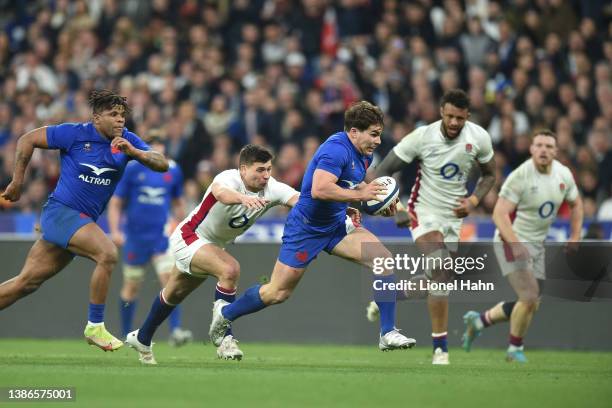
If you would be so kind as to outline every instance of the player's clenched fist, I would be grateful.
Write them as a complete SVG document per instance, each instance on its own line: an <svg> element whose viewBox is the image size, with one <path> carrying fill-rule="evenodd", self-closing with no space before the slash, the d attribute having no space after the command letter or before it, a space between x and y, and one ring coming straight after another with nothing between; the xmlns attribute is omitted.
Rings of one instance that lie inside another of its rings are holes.
<svg viewBox="0 0 612 408"><path fill-rule="evenodd" d="M372 183L360 185L357 189L361 194L360 201L368 201L372 200L381 201L378 196L387 194L387 187L383 185L376 183L372 182Z"/></svg>
<svg viewBox="0 0 612 408"><path fill-rule="evenodd" d="M1 194L1 197L9 201L14 202L18 201L21 195L21 190L22 186L21 184L14 181L11 181L11 182L7 187L5 191Z"/></svg>
<svg viewBox="0 0 612 408"><path fill-rule="evenodd" d="M126 154L132 157L136 149L134 147L129 141L122 137L114 137L111 143L111 147L115 148Z"/></svg>
<svg viewBox="0 0 612 408"><path fill-rule="evenodd" d="M266 207L266 205L270 202L267 199L259 197L252 197L244 195L241 198L241 204L247 208L249 209L256 210L260 210Z"/></svg>

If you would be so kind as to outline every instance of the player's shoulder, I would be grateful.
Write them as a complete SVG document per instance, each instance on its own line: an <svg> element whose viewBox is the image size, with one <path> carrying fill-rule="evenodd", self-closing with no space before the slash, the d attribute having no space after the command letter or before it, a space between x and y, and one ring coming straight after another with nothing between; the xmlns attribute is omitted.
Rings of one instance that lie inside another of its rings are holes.
<svg viewBox="0 0 612 408"><path fill-rule="evenodd" d="M215 176L213 181L221 181L219 180L228 181L232 181L241 182L241 178L240 173L238 169L229 169L220 172Z"/></svg>
<svg viewBox="0 0 612 408"><path fill-rule="evenodd" d="M58 123L60 124L50 125L46 126L47 132L60 132L63 134L71 134L76 135L87 134L92 126L94 125L90 122L87 123L73 122Z"/></svg>
<svg viewBox="0 0 612 408"><path fill-rule="evenodd" d="M552 172L555 173L559 174L564 178L568 178L573 179L573 175L571 170L570 168L559 161L555 159L552 163Z"/></svg>
<svg viewBox="0 0 612 408"><path fill-rule="evenodd" d="M466 121L464 128L468 136L474 138L479 141L486 141L491 142L491 137L487 130L481 126L471 121Z"/></svg>
<svg viewBox="0 0 612 408"><path fill-rule="evenodd" d="M326 140L323 143L319 148L319 154L329 153L333 154L336 153L343 153L350 152L349 139L345 132L339 132L332 135Z"/></svg>

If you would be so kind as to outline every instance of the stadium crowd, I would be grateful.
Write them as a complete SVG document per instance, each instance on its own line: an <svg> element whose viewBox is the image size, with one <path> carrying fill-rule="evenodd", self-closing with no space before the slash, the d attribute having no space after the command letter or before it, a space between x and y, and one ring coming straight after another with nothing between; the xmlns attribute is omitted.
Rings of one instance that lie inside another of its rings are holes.
<svg viewBox="0 0 612 408"><path fill-rule="evenodd" d="M193 209L216 173L235 166L238 149L247 142L269 145L277 154L276 178L298 188L306 165L323 139L342 128L344 110L354 101L366 99L380 106L386 115L385 135L377 156L381 157L415 127L439 119L438 101L444 91L459 87L470 93L472 120L489 130L494 143L498 169L497 192L505 176L529 156L529 133L540 127L556 131L560 161L571 168L584 198L586 218L612 219L612 6L606 0L334 0L42 0L23 2L0 0L0 189L6 187L12 174L16 139L25 132L50 123L89 121L88 95L95 88L115 89L128 98L132 111L127 127L145 138L154 133L165 137L168 156L178 162L185 174L186 200ZM57 152L37 150L31 162L25 192L19 203L0 203L4 211L39 211L60 175ZM406 195L415 178L414 166L401 173ZM478 211L491 212L497 193L491 192Z"/></svg>

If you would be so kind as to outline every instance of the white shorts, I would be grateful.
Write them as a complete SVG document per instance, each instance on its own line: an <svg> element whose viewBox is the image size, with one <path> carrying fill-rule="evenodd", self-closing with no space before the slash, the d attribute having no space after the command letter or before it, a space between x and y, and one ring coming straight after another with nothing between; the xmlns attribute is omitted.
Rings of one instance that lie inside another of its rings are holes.
<svg viewBox="0 0 612 408"><path fill-rule="evenodd" d="M457 249L457 244L460 239L460 233L463 219L446 217L419 209L415 209L415 213L417 217L417 223L413 224L410 229L414 241L420 237L430 232L437 231L442 234L445 243L455 245L447 245L448 249L452 251Z"/></svg>
<svg viewBox="0 0 612 408"><path fill-rule="evenodd" d="M191 272L191 262L196 252L203 246L207 244L213 244L219 246L220 248L224 248L225 244L212 240L206 238L196 232L198 239L188 245L184 240L182 236L179 228L177 228L170 238L170 249L174 257L176 267L180 272L199 277L205 276L203 275Z"/></svg>
<svg viewBox="0 0 612 408"><path fill-rule="evenodd" d="M511 273L521 270L531 271L536 279L545 280L545 250L543 244L529 243L523 243L527 248L531 256L528 260L518 260L514 259L511 248L508 244L500 241L494 241L494 251L503 276L507 276Z"/></svg>

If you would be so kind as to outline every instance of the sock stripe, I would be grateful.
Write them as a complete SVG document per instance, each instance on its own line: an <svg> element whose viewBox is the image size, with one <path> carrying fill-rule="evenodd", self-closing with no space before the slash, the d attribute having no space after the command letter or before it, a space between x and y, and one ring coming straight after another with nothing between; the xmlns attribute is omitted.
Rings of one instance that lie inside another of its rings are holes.
<svg viewBox="0 0 612 408"><path fill-rule="evenodd" d="M218 284L216 286L216 290L226 295L235 295L237 292L237 288L230 289L224 288Z"/></svg>
<svg viewBox="0 0 612 408"><path fill-rule="evenodd" d="M432 338L436 339L437 338L442 338L447 337L447 332L444 332L440 333L432 333Z"/></svg>
<svg viewBox="0 0 612 408"><path fill-rule="evenodd" d="M164 304L168 306L176 306L176 305L169 302L168 302L164 296L163 292L163 288L160 292L160 301Z"/></svg>

